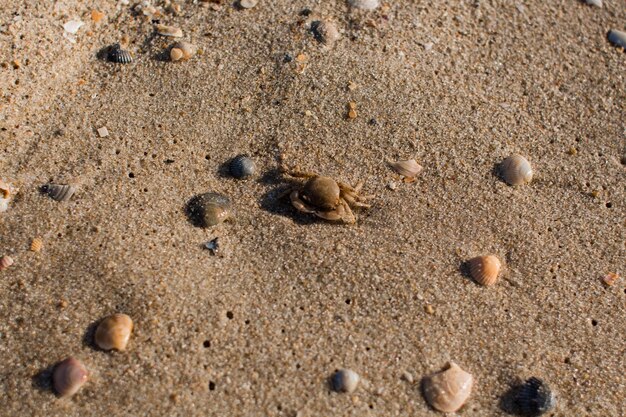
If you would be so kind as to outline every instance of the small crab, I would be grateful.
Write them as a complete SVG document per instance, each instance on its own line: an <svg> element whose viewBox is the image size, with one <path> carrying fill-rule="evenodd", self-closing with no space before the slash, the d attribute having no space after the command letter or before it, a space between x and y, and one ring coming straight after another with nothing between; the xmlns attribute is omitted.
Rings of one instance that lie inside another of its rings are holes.
<svg viewBox="0 0 626 417"><path fill-rule="evenodd" d="M310 173L295 171L297 172L289 172L289 176L309 179L303 184L294 189L290 190L290 199L292 204L298 211L313 214L328 221L341 221L345 223L352 224L356 222L356 218L352 211L351 207L369 208L371 206L364 202L372 196L362 196L359 193L364 183L360 183L354 188L344 183L337 181L332 178Z"/></svg>

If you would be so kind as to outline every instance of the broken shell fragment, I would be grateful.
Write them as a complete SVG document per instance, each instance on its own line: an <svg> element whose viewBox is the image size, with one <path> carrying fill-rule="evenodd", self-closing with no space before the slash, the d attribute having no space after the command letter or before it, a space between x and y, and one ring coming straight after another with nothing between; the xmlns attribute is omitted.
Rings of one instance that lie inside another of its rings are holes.
<svg viewBox="0 0 626 417"><path fill-rule="evenodd" d="M250 9L254 7L258 4L258 0L240 0L239 2L239 6L243 9Z"/></svg>
<svg viewBox="0 0 626 417"><path fill-rule="evenodd" d="M133 329L133 320L127 315L118 313L105 318L98 326L95 335L95 341L98 347L104 350L109 350L114 349L120 351L124 351L126 347Z"/></svg>
<svg viewBox="0 0 626 417"><path fill-rule="evenodd" d="M160 36L175 37L183 37L183 33L181 29L177 27L162 24L158 24L155 26L157 34L162 35Z"/></svg>
<svg viewBox="0 0 626 417"><path fill-rule="evenodd" d="M500 260L495 255L489 255L485 256L478 256L468 261L469 270L473 279L480 284L486 286L490 286L496 283L501 266Z"/></svg>
<svg viewBox="0 0 626 417"><path fill-rule="evenodd" d="M68 200L72 197L76 190L75 186L67 185L51 184L46 185L42 187L42 192L46 194L51 198L57 201L63 202Z"/></svg>
<svg viewBox="0 0 626 417"><path fill-rule="evenodd" d="M195 226L205 228L217 225L232 217L232 205L229 198L220 194L212 192L208 192L194 197L187 203L186 212L189 219Z"/></svg>
<svg viewBox="0 0 626 417"><path fill-rule="evenodd" d="M332 46L340 37L339 31L336 26L333 22L325 21L314 21L311 25L311 30L316 40L328 46Z"/></svg>
<svg viewBox="0 0 626 417"><path fill-rule="evenodd" d="M429 404L434 408L440 411L447 412L454 412L461 408L470 395L473 382L473 378L471 374L463 370L453 362L449 362L444 370L429 377L425 378L423 385L424 396Z"/></svg>
<svg viewBox="0 0 626 417"><path fill-rule="evenodd" d="M170 57L171 61L175 62L181 60L188 60L196 54L197 50L197 46L193 44L186 42L179 42L174 45L170 51Z"/></svg>
<svg viewBox="0 0 626 417"><path fill-rule="evenodd" d="M11 266L14 262L12 258L10 256L6 255L1 257L0 258L0 271L1 271Z"/></svg>
<svg viewBox="0 0 626 417"><path fill-rule="evenodd" d="M335 372L331 378L331 385L333 390L340 392L351 393L355 391L359 383L360 379L359 375L355 372L349 369L340 369Z"/></svg>
<svg viewBox="0 0 626 417"><path fill-rule="evenodd" d="M519 413L526 416L539 416L551 410L556 404L556 400L550 388L547 383L540 379L535 377L530 377L523 385L519 386L514 389L513 403Z"/></svg>
<svg viewBox="0 0 626 417"><path fill-rule="evenodd" d="M254 162L251 158L246 155L241 154L237 156L230 162L229 167L230 174L234 177L238 179L243 179L252 175L255 173L255 166Z"/></svg>
<svg viewBox="0 0 626 417"><path fill-rule="evenodd" d="M133 60L132 55L127 50L123 49L118 42L110 47L107 58L110 62L122 64L130 64Z"/></svg>
<svg viewBox="0 0 626 417"><path fill-rule="evenodd" d="M0 212L4 212L8 210L8 205L13 196L17 191L13 186L0 180Z"/></svg>
<svg viewBox="0 0 626 417"><path fill-rule="evenodd" d="M373 10L379 7L380 3L380 0L348 0L349 5L354 8L366 10Z"/></svg>
<svg viewBox="0 0 626 417"><path fill-rule="evenodd" d="M74 395L88 379L88 372L84 365L78 360L72 357L70 357L57 364L53 372L53 386L55 391L62 397L68 397Z"/></svg>
<svg viewBox="0 0 626 417"><path fill-rule="evenodd" d="M616 46L626 49L626 32L614 29L609 31L607 37L609 41L610 42Z"/></svg>
<svg viewBox="0 0 626 417"><path fill-rule="evenodd" d="M409 178L413 178L417 176L423 169L423 167L417 163L413 158L409 160L403 160L395 162L389 162L390 167L398 173L403 176Z"/></svg>
<svg viewBox="0 0 626 417"><path fill-rule="evenodd" d="M522 156L517 154L514 154L505 159L500 166L500 174L506 183L513 186L529 183L532 179L533 175L533 170L528 160Z"/></svg>

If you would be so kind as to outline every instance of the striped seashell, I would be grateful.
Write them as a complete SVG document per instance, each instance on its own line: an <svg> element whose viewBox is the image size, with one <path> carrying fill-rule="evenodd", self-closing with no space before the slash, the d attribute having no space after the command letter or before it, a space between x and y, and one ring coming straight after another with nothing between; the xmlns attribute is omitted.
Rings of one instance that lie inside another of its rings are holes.
<svg viewBox="0 0 626 417"><path fill-rule="evenodd" d="M170 51L170 59L174 62L182 60L188 60L196 54L197 50L197 46L193 44L186 42L179 42L174 44Z"/></svg>
<svg viewBox="0 0 626 417"><path fill-rule="evenodd" d="M533 170L528 160L522 156L517 154L514 154L505 159L500 166L500 174L506 183L513 186L530 183L533 176Z"/></svg>
<svg viewBox="0 0 626 417"><path fill-rule="evenodd" d="M131 335L133 327L133 321L128 315L118 313L105 318L98 326L94 336L97 346L104 350L110 350L114 349L120 351L124 351L125 350Z"/></svg>
<svg viewBox="0 0 626 417"><path fill-rule="evenodd" d="M348 0L349 5L354 8L366 10L373 10L379 7L380 5L380 0Z"/></svg>
<svg viewBox="0 0 626 417"><path fill-rule="evenodd" d="M244 154L236 156L230 163L229 166L229 171L231 175L235 178L239 179L243 179L252 175L255 173L255 166L254 162L251 158Z"/></svg>
<svg viewBox="0 0 626 417"><path fill-rule="evenodd" d="M1 271L10 267L14 263L13 259L9 256L7 255L3 255L5 256L0 257L0 271Z"/></svg>
<svg viewBox="0 0 626 417"><path fill-rule="evenodd" d="M462 369L453 362L449 362L444 370L424 379L423 387L424 395L429 404L436 409L443 412L454 412L461 408L470 395L473 383L473 379L472 375Z"/></svg>
<svg viewBox="0 0 626 417"><path fill-rule="evenodd" d="M76 190L75 186L67 185L51 184L53 183L44 186L42 190L51 198L57 201L68 201L72 197Z"/></svg>
<svg viewBox="0 0 626 417"><path fill-rule="evenodd" d="M485 256L478 256L468 261L470 273L473 279L480 284L486 286L490 286L496 283L501 266L500 260L495 255L489 255Z"/></svg>
<svg viewBox="0 0 626 417"><path fill-rule="evenodd" d="M409 160L405 160L394 162L389 162L390 167L398 173L403 176L409 178L413 178L417 176L423 169L413 158Z"/></svg>
<svg viewBox="0 0 626 417"><path fill-rule="evenodd" d="M160 24L157 24L155 27L158 34L162 36L173 37L183 37L183 33L181 29L177 27Z"/></svg>
<svg viewBox="0 0 626 417"><path fill-rule="evenodd" d="M78 360L72 357L70 357L57 364L53 372L53 386L55 391L62 397L70 397L76 393L88 379L88 372L84 365Z"/></svg>
<svg viewBox="0 0 626 417"><path fill-rule="evenodd" d="M112 45L109 51L107 58L110 62L122 64L130 64L133 60L132 56L128 50L122 49L119 43Z"/></svg>
<svg viewBox="0 0 626 417"><path fill-rule="evenodd" d="M556 405L556 401L555 397L547 383L540 379L535 377L531 377L522 385L516 388L513 400L514 405L519 413L526 416L539 416L551 410Z"/></svg>
<svg viewBox="0 0 626 417"><path fill-rule="evenodd" d="M40 252L43 246L43 242L42 238L38 237L35 238L31 240L30 250L34 252Z"/></svg>
<svg viewBox="0 0 626 417"><path fill-rule="evenodd" d="M608 32L607 38L610 42L616 46L623 48L626 48L626 32L621 31L619 30L613 29Z"/></svg>

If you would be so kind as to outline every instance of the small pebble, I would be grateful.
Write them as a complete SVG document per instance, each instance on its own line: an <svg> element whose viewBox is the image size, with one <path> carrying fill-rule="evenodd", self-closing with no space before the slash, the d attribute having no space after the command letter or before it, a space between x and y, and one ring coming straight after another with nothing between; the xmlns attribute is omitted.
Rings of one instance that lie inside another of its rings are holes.
<svg viewBox="0 0 626 417"><path fill-rule="evenodd" d="M433 306L429 304L427 304L424 308L425 312L428 314L434 314L435 311Z"/></svg>
<svg viewBox="0 0 626 417"><path fill-rule="evenodd" d="M109 134L108 129L105 127L100 127L102 128L98 128L97 131L98 135L102 138L107 137Z"/></svg>
<svg viewBox="0 0 626 417"><path fill-rule="evenodd" d="M204 244L204 247L211 252L212 255L216 255L218 253L219 249L219 244L218 239L217 237L209 241Z"/></svg>
<svg viewBox="0 0 626 417"><path fill-rule="evenodd" d="M355 391L359 383L360 379L359 375L355 372L349 369L340 369L334 373L331 379L331 383L332 387L336 392L340 392L351 393Z"/></svg>
<svg viewBox="0 0 626 417"><path fill-rule="evenodd" d="M63 25L64 30L68 33L73 35L77 33L78 31L84 24L82 21L72 20L69 21Z"/></svg>
<svg viewBox="0 0 626 417"><path fill-rule="evenodd" d="M97 23L104 18L105 14L96 10L92 10L91 13L91 19L96 23Z"/></svg>
<svg viewBox="0 0 626 417"><path fill-rule="evenodd" d="M244 9L249 9L253 8L258 4L258 0L240 0L239 2L239 6Z"/></svg>
<svg viewBox="0 0 626 417"><path fill-rule="evenodd" d="M156 28L157 33L162 36L171 37L183 37L183 33L181 29L177 27L160 24L157 24L155 28Z"/></svg>
<svg viewBox="0 0 626 417"><path fill-rule="evenodd" d="M607 287L612 286L617 282L620 277L617 273L610 272L602 278L603 283L607 286Z"/></svg>
<svg viewBox="0 0 626 417"><path fill-rule="evenodd" d="M616 46L623 48L626 48L626 32L614 29L609 31L607 37L609 41L610 42Z"/></svg>
<svg viewBox="0 0 626 417"><path fill-rule="evenodd" d="M412 384L413 382L414 384L414 379L413 375L409 372L408 371L404 371L402 374L402 379L403 379L408 382Z"/></svg>

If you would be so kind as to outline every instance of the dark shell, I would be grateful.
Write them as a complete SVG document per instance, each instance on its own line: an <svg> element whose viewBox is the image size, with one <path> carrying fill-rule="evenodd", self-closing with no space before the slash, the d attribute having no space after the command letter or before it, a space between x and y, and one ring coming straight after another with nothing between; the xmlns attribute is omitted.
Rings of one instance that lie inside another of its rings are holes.
<svg viewBox="0 0 626 417"><path fill-rule="evenodd" d="M547 383L536 377L531 377L522 385L516 388L513 400L514 406L521 415L528 416L539 416L552 409L555 405L556 401L552 392Z"/></svg>
<svg viewBox="0 0 626 417"><path fill-rule="evenodd" d="M51 198L57 201L68 201L72 197L76 190L76 188L70 185L64 185L54 184L50 184L44 185L41 189L42 192L46 194Z"/></svg>
<svg viewBox="0 0 626 417"><path fill-rule="evenodd" d="M107 59L111 62L123 64L128 64L132 62L132 58L131 53L121 48L120 44L115 44L110 48Z"/></svg>
<svg viewBox="0 0 626 417"><path fill-rule="evenodd" d="M230 174L234 177L238 179L243 179L252 175L255 173L255 165L253 160L246 155L238 155L230 162L229 167Z"/></svg>
<svg viewBox="0 0 626 417"><path fill-rule="evenodd" d="M206 228L218 225L232 216L232 205L229 198L220 194L212 192L208 192L193 197L187 204L186 209L186 213L190 221L194 226Z"/></svg>

